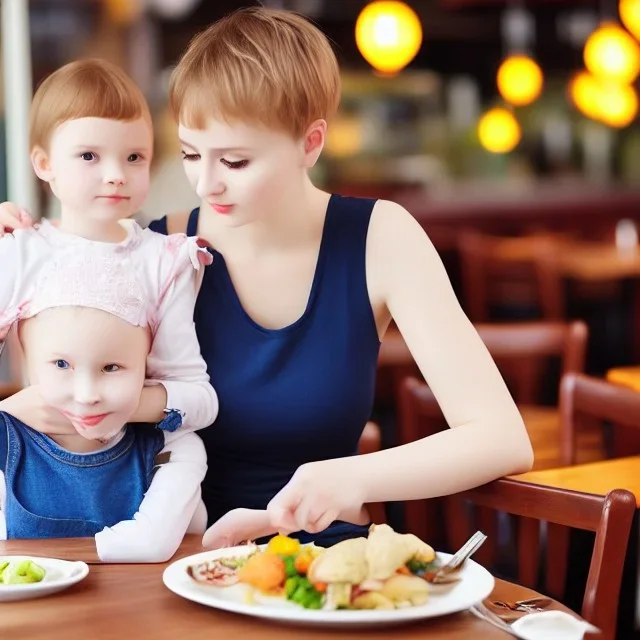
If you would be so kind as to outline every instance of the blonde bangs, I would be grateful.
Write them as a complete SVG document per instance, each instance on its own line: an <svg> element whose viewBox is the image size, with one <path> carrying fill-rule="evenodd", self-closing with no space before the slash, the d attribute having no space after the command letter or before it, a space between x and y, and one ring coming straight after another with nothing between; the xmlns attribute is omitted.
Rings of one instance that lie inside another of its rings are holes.
<svg viewBox="0 0 640 640"><path fill-rule="evenodd" d="M213 118L228 122L243 122L275 129L289 130L296 135L302 135L308 118L305 110L300 110L296 113L269 79L260 73L250 73L250 69L238 65L237 70L228 65L224 70L218 70L206 78L200 77L191 78L187 81L184 76L172 83L171 100L170 104L174 118L188 128L197 129L205 129L209 119Z"/></svg>
<svg viewBox="0 0 640 640"><path fill-rule="evenodd" d="M30 148L37 146L46 147L53 132L59 125L71 120L88 117L102 118L123 121L131 121L143 117L151 123L151 117L147 103L141 91L123 71L113 64L100 60L83 60L66 65L45 79L36 92L31 106L30 123Z"/></svg>
<svg viewBox="0 0 640 640"><path fill-rule="evenodd" d="M175 119L189 128L204 129L210 117L226 121L241 121L287 132L299 139L315 119L331 120L337 109L340 95L340 79L338 65L330 45L322 33L305 19L290 12L252 8L238 11L222 19L194 38L172 75L169 92L170 106Z"/></svg>

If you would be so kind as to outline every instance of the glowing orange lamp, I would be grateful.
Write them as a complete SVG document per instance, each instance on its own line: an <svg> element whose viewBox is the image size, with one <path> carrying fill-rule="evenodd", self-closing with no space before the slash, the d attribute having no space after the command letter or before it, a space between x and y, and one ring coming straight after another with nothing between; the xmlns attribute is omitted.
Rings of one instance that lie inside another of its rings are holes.
<svg viewBox="0 0 640 640"><path fill-rule="evenodd" d="M396 74L412 61L419 51L422 41L422 26L418 16L406 3L394 0L376 0L366 6L359 15L356 22L355 33L356 44L361 54L370 65L380 73L390 75Z"/></svg>
<svg viewBox="0 0 640 640"><path fill-rule="evenodd" d="M630 83L634 81L640 72L640 47L631 35L615 23L607 22L598 27L587 39L584 50L584 61L587 68L593 75L624 83Z"/></svg>
<svg viewBox="0 0 640 640"><path fill-rule="evenodd" d="M539 97L543 86L543 73L538 64L530 57L523 55L513 55L505 59L499 67L497 75L497 84L499 92L506 101L516 106L524 106L530 104Z"/></svg>
<svg viewBox="0 0 640 640"><path fill-rule="evenodd" d="M486 111L479 120L477 130L479 139L482 146L487 150L492 153L500 154L507 153L513 150L521 140L522 134L521 127L514 115L507 109L500 107L496 107Z"/></svg>

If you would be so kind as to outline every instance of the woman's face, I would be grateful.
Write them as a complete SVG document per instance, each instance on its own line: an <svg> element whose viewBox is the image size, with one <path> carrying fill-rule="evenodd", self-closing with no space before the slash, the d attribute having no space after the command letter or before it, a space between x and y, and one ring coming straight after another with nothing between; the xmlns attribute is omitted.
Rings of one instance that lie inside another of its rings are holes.
<svg viewBox="0 0 640 640"><path fill-rule="evenodd" d="M308 167L309 159L305 151L303 140L297 140L285 133L241 123L229 123L211 118L204 130L190 129L180 123L179 134L185 171L192 186L200 198L204 209L226 226L235 227L267 219L290 200L290 195Z"/></svg>

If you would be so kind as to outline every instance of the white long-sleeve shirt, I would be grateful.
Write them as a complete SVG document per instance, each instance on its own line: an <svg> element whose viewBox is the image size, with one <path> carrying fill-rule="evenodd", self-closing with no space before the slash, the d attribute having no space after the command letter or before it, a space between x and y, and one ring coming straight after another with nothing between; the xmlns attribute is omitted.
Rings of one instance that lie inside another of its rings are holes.
<svg viewBox="0 0 640 640"><path fill-rule="evenodd" d="M130 219L122 222L128 233L122 243L97 242L64 233L46 221L36 228L18 230L0 239L0 340L9 328L23 317L41 272L52 257L79 250L116 252L119 259L129 261L146 293L149 304L149 324L152 328L153 340L147 363L147 384L163 384L167 393L167 410L179 411L182 416L182 426L174 433L165 432L165 451L172 451L171 461L156 471L151 485L134 519L106 529L95 537L99 555L103 560L123 562L162 561L173 555L189 525L203 531L206 521L200 496L200 484L206 470L206 458L200 438L188 431L206 427L214 421L218 410L217 396L210 384L205 363L201 356L193 321L193 310L202 275L198 258L200 250L194 238L186 239L182 236L163 236L142 228ZM4 479L0 477L0 509L4 510ZM6 533L4 514L0 512L0 540Z"/></svg>
<svg viewBox="0 0 640 640"><path fill-rule="evenodd" d="M201 355L193 321L193 310L203 271L195 268L199 248L194 237L176 247L178 238L185 239L181 234L165 236L142 228L131 220L123 220L123 225L127 230L127 237L122 243L103 243L64 233L46 221L36 228L20 229L0 239L0 340L14 323L20 320L37 285L39 275L54 255L60 260L60 252L73 252L78 250L116 253L121 260L130 262L146 292L150 307L149 322L153 330L153 342L147 362L147 384L163 384L167 393L167 409L180 410L184 429L193 430L209 426L217 415L218 404L215 392L210 384L205 363Z"/></svg>

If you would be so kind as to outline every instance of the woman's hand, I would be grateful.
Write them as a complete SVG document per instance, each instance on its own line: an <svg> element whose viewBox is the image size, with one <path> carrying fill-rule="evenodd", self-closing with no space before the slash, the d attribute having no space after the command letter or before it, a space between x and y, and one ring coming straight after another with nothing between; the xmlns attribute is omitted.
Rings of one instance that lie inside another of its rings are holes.
<svg viewBox="0 0 640 640"><path fill-rule="evenodd" d="M273 534L278 532L271 525L266 511L241 508L237 508L227 513L214 523L204 534L202 543L205 548L214 549L238 545L246 541L253 540L264 536Z"/></svg>
<svg viewBox="0 0 640 640"><path fill-rule="evenodd" d="M77 431L72 424L62 413L45 403L37 385L31 385L0 402L0 410L8 413L20 420L35 430L48 435L76 435Z"/></svg>
<svg viewBox="0 0 640 640"><path fill-rule="evenodd" d="M18 207L14 204L10 202L4 202L0 204L0 237L13 231L18 228L27 228L33 226L34 222L29 212L24 209Z"/></svg>
<svg viewBox="0 0 640 640"><path fill-rule="evenodd" d="M351 458L344 458L310 463L300 466L289 482L269 503L267 510L272 527L282 533L289 533L301 530L311 533L316 533L325 529L336 520L341 520L355 524L364 525L370 522L369 515L364 505L364 495L351 469Z"/></svg>

